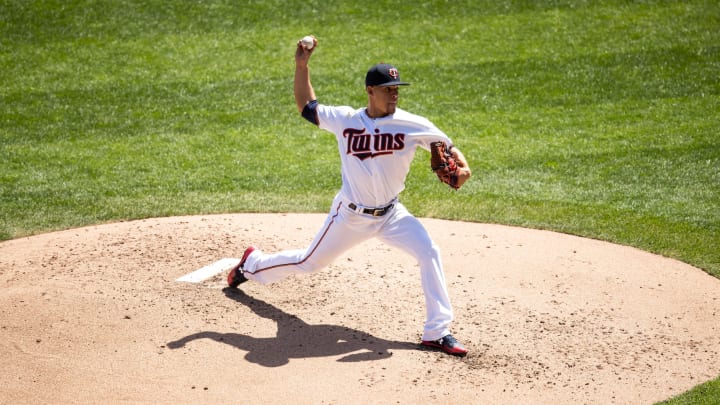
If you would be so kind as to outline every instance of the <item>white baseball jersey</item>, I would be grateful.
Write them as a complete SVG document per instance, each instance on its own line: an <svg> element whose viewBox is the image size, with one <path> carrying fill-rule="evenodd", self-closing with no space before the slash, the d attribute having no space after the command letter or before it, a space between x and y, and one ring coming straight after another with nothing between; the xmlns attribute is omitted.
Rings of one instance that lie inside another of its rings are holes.
<svg viewBox="0 0 720 405"><path fill-rule="evenodd" d="M395 113L389 116L375 119L368 117L365 108L335 107L319 104L317 108L319 127L335 134L342 163L342 185L341 193L349 200L367 207L378 207L387 205L404 190L406 177L418 146L428 150L432 141L443 141L450 145L450 139L427 119L407 112L398 108Z"/></svg>

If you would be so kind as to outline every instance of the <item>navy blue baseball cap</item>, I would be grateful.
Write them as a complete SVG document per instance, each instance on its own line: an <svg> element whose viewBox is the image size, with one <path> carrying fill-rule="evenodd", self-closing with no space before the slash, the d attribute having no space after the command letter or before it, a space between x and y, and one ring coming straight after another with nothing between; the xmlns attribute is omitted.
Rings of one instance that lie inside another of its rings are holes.
<svg viewBox="0 0 720 405"><path fill-rule="evenodd" d="M393 65L382 63L372 66L367 73L365 82L366 86L385 86L408 85L411 83L401 82L399 72Z"/></svg>

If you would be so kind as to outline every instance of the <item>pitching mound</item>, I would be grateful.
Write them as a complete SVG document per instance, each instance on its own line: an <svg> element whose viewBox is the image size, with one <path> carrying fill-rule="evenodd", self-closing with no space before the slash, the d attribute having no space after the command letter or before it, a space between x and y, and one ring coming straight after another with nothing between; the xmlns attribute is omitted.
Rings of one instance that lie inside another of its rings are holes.
<svg viewBox="0 0 720 405"><path fill-rule="evenodd" d="M472 352L464 360L418 347L425 312L417 265L408 255L374 241L356 247L320 273L268 286L248 283L233 291L224 288L225 272L193 284L176 279L224 258L238 258L250 242L266 250L306 247L323 222L324 214L240 214L143 220L69 230L0 243L0 357L1 403L107 403L111 402L196 403L221 402L310 403L382 402L387 403L647 403L671 397L720 374L720 281L691 266L631 248L556 233L491 225L422 219L442 250L449 290L456 313L453 332Z"/></svg>

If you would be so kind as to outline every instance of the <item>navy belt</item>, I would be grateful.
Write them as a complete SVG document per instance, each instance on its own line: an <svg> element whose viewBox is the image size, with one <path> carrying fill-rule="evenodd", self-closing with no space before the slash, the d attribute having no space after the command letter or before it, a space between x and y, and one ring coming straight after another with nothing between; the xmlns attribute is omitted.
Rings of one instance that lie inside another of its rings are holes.
<svg viewBox="0 0 720 405"><path fill-rule="evenodd" d="M394 206L396 204L392 203L382 208L362 208L361 213L370 215L378 217L386 215ZM350 209L357 212L358 206L351 202L348 206Z"/></svg>

